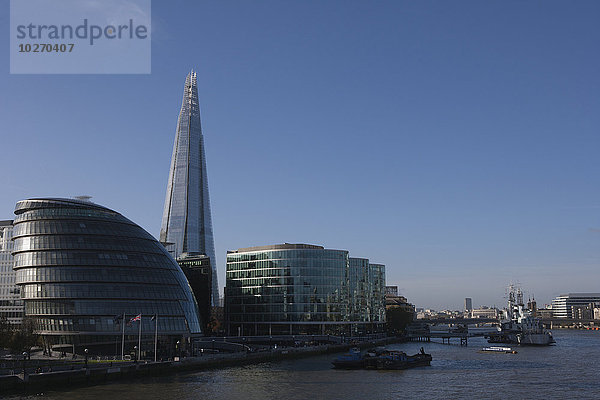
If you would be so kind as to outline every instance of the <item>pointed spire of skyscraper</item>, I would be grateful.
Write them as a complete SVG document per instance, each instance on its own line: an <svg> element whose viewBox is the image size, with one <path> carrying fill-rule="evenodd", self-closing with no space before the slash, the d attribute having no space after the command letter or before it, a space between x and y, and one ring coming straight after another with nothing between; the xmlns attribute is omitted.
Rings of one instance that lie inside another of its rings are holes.
<svg viewBox="0 0 600 400"><path fill-rule="evenodd" d="M164 243L172 243L174 247L174 256L177 257L184 253L200 253L209 256L212 267L212 301L214 305L218 304L219 296L213 235L204 144L201 126L196 74L192 69L185 81L182 103L177 125L160 234L160 241Z"/></svg>

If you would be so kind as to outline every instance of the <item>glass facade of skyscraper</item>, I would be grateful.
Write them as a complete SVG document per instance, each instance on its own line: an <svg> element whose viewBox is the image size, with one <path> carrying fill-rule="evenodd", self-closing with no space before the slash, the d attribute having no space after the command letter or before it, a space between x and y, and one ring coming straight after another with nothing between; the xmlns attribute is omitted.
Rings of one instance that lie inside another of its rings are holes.
<svg viewBox="0 0 600 400"><path fill-rule="evenodd" d="M211 261L212 269L211 284L213 303L218 302L219 296L209 194L204 142L201 125L196 72L191 71L186 78L182 103L177 125L166 194L160 236L160 241L166 245L172 252L173 257L177 258L184 253L194 253L207 255Z"/></svg>
<svg viewBox="0 0 600 400"><path fill-rule="evenodd" d="M346 250L333 250L314 245L300 244L284 244L241 249L227 252L227 280L225 296L225 312L229 333L246 335L265 334L300 334L370 332L378 330L385 321L385 309L384 296L385 278L383 265L371 264L365 259L350 259ZM359 264L351 260L365 260Z"/></svg>
<svg viewBox="0 0 600 400"><path fill-rule="evenodd" d="M34 320L36 328L48 345L105 345L109 352L115 354L115 343L121 340L123 313L126 319L142 314L142 331L152 340L155 328L151 316L158 315L158 332L163 338L188 336L202 332L196 303L183 272L161 244L143 229L115 211L87 201L67 199L32 199L18 202L15 210L14 231L14 248L16 283L20 286L25 306L25 316ZM137 342L138 321L125 328L126 339Z"/></svg>

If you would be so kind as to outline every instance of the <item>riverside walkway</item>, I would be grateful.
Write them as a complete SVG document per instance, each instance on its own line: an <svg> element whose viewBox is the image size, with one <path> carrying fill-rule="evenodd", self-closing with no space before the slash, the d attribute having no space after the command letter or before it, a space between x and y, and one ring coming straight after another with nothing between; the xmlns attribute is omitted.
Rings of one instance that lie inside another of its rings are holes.
<svg viewBox="0 0 600 400"><path fill-rule="evenodd" d="M398 338L382 338L359 342L352 340L345 343L295 347L283 347L250 351L250 347L246 351L231 353L220 353L208 354L203 352L201 356L180 358L176 357L171 361L153 362L142 360L138 362L126 361L101 361L89 360L86 367L85 361L67 362L60 364L55 363L46 368L35 366L37 360L26 360L25 370L14 368L13 374L0 375L0 394L30 392L65 387L95 385L122 379L133 379L148 376L156 376L174 373L199 371L209 369L244 365L288 359L306 357L314 355L346 351L351 347L359 347L364 348L397 342Z"/></svg>

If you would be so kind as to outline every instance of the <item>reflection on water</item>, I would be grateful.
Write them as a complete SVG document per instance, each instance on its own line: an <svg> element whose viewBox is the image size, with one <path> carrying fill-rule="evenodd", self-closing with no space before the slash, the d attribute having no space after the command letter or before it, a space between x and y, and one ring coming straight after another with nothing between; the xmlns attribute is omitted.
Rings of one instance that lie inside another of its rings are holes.
<svg viewBox="0 0 600 400"><path fill-rule="evenodd" d="M600 399L600 371L594 363L600 359L600 331L554 331L557 346L535 348L518 346L518 354L478 353L479 349L487 344L482 338L469 339L469 347L431 343L408 343L389 346L413 354L422 346L433 356L432 366L400 371L332 370L330 362L335 356L327 355L297 360L262 364L126 382L120 382L68 391L43 393L43 397L50 399L182 399L240 400L267 399L290 400L303 399L445 399L468 398L503 399L563 399L567 398Z"/></svg>

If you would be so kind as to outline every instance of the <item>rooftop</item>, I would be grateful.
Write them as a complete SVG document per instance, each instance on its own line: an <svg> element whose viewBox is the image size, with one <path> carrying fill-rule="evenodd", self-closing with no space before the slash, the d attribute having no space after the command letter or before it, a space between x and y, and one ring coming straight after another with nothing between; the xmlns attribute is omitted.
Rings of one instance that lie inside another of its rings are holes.
<svg viewBox="0 0 600 400"><path fill-rule="evenodd" d="M277 250L307 249L317 249L324 250L323 246L307 244L295 244L286 243L282 244L277 244L271 245L250 247L244 248L240 248L236 250L231 250L227 253L233 253L252 252L256 251Z"/></svg>
<svg viewBox="0 0 600 400"><path fill-rule="evenodd" d="M32 198L17 202L15 209L15 214L20 214L26 210L42 208L54 208L58 207L63 208L69 208L73 207L89 209L94 209L117 214L115 211L87 200L64 198Z"/></svg>

